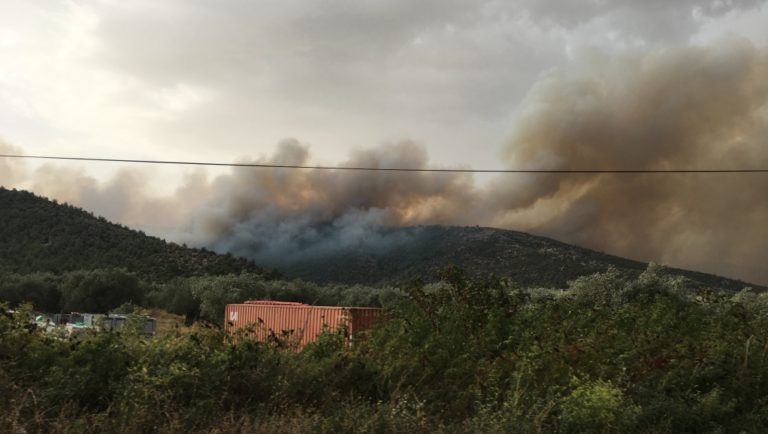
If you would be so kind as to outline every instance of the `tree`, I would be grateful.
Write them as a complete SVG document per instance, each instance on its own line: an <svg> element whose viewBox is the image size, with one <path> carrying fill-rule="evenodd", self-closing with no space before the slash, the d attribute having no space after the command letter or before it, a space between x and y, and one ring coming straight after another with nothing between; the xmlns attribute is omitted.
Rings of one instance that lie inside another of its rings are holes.
<svg viewBox="0 0 768 434"><path fill-rule="evenodd" d="M105 269L107 270L79 271L70 273L66 276L63 286L63 298L62 303L64 310L70 311L93 312L106 312L124 303L130 302L137 304L142 304L144 291L138 276L123 269Z"/></svg>

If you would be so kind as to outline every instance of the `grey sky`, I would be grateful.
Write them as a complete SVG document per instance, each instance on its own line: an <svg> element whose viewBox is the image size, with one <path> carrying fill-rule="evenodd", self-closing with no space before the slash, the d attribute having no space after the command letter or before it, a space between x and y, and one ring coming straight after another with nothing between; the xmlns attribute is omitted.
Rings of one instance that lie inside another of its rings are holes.
<svg viewBox="0 0 768 434"><path fill-rule="evenodd" d="M270 153L278 141L291 136L311 145L315 158L335 163L352 149L408 138L425 144L435 165L496 166L500 150L512 127L520 101L540 74L554 68L567 68L572 58L587 50L620 51L637 45L678 44L731 32L743 34L761 44L767 39L761 24L768 22L765 4L755 0L733 1L454 1L220 1L178 0L95 1L3 0L0 4L0 136L30 153L83 154L227 160ZM746 25L740 16L759 17Z"/></svg>

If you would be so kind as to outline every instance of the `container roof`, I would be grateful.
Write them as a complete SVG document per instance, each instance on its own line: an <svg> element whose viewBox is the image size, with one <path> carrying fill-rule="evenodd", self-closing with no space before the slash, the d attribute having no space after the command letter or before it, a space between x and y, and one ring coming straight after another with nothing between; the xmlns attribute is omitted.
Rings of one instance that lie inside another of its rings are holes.
<svg viewBox="0 0 768 434"><path fill-rule="evenodd" d="M248 300L243 303L245 304L264 305L287 306L308 306L307 304L298 302L285 302L281 301L261 300Z"/></svg>

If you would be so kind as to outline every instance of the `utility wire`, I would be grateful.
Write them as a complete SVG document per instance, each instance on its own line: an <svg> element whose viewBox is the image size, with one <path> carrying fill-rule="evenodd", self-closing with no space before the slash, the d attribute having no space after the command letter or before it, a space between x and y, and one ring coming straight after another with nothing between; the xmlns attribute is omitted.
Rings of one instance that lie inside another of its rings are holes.
<svg viewBox="0 0 768 434"><path fill-rule="evenodd" d="M528 173L553 174L674 174L697 173L768 173L768 169L631 169L611 169L599 170L565 169L463 169L431 168L407 168L336 166L286 165L259 163L235 163L184 161L105 158L31 155L20 155L0 154L0 158L56 160L145 164L202 166L231 167L324 170L367 171L400 172L435 172L458 173L517 173L524 174Z"/></svg>

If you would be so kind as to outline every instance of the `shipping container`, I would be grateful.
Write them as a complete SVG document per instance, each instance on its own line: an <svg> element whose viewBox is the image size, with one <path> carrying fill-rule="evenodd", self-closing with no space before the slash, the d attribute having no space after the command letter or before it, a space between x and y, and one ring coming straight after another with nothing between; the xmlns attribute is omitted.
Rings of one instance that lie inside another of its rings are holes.
<svg viewBox="0 0 768 434"><path fill-rule="evenodd" d="M313 306L301 303L265 301L247 301L241 304L230 304L226 306L225 319L227 333L234 334L238 331L253 339L264 342L272 341L282 345L294 345L299 348L316 340L317 336L325 330L344 333L351 340L355 334L371 328L381 316L382 310L377 308L345 307Z"/></svg>

